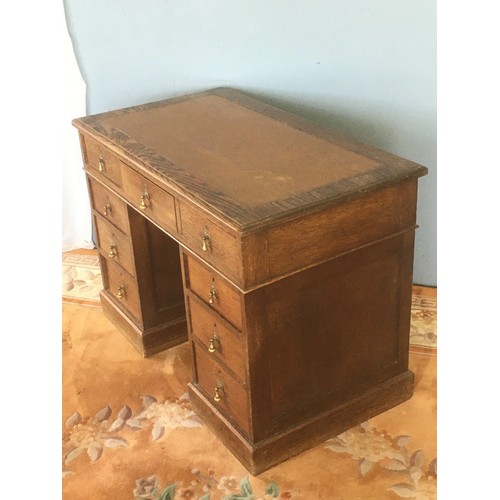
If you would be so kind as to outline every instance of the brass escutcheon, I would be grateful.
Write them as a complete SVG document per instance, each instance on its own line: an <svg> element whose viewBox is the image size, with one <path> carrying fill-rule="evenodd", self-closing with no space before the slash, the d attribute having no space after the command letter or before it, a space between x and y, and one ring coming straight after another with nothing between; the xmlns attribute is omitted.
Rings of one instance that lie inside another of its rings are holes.
<svg viewBox="0 0 500 500"><path fill-rule="evenodd" d="M208 301L210 305L213 305L215 301L218 297L218 293L214 283L212 283L211 288L209 293L209 297Z"/></svg>
<svg viewBox="0 0 500 500"><path fill-rule="evenodd" d="M117 298L121 300L125 295L125 286L124 284L120 284L117 291L116 296Z"/></svg>
<svg viewBox="0 0 500 500"><path fill-rule="evenodd" d="M204 234L202 239L203 243L202 246L202 250L205 252L209 250L211 246L211 242L210 237L208 230L208 228L205 228Z"/></svg>
<svg viewBox="0 0 500 500"><path fill-rule="evenodd" d="M98 168L99 172L106 172L106 164L103 156L102 155L99 157L98 164Z"/></svg>
<svg viewBox="0 0 500 500"><path fill-rule="evenodd" d="M113 242L110 247L109 251L108 256L113 259L118 255L117 246L115 242Z"/></svg>
<svg viewBox="0 0 500 500"><path fill-rule="evenodd" d="M215 343L219 341L218 337L215 331L212 334L212 335L209 340L209 345L208 352L213 353L216 351Z"/></svg>
<svg viewBox="0 0 500 500"><path fill-rule="evenodd" d="M150 201L150 196L148 192L146 187L145 186L144 191L141 197L141 201L139 206L141 210L146 210L144 209L148 208Z"/></svg>
<svg viewBox="0 0 500 500"><path fill-rule="evenodd" d="M112 211L111 204L107 203L104 207L103 213L104 217L108 217L108 215L110 215Z"/></svg>
<svg viewBox="0 0 500 500"><path fill-rule="evenodd" d="M215 400L213 401L219 402L221 401L224 390L222 383L219 382L214 389L215 390L215 394L213 398Z"/></svg>

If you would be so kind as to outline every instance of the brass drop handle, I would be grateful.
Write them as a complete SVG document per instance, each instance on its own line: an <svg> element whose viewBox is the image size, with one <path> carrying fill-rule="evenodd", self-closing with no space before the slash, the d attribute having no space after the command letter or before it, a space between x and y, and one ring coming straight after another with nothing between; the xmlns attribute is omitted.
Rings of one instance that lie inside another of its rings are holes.
<svg viewBox="0 0 500 500"><path fill-rule="evenodd" d="M208 352L213 353L216 351L215 343L219 340L217 335L215 331L212 334L212 335L209 340L209 345Z"/></svg>
<svg viewBox="0 0 500 500"><path fill-rule="evenodd" d="M214 389L215 393L215 394L213 398L215 402L219 402L221 401L224 390L222 383L219 382Z"/></svg>
<svg viewBox="0 0 500 500"><path fill-rule="evenodd" d="M216 288L214 283L212 283L211 288L209 293L209 297L208 301L210 305L213 305L215 301L218 297L218 292Z"/></svg>
<svg viewBox="0 0 500 500"><path fill-rule="evenodd" d="M102 155L99 157L98 164L98 168L99 172L105 173L106 171L106 164L103 156Z"/></svg>
<svg viewBox="0 0 500 500"><path fill-rule="evenodd" d="M144 188L144 191L142 195L141 196L141 201L139 206L141 210L146 210L144 209L148 208L150 201L150 196L147 190L147 188Z"/></svg>
<svg viewBox="0 0 500 500"><path fill-rule="evenodd" d="M202 250L205 252L209 250L211 246L211 241L209 233L207 228L205 228L204 234L202 239L203 243L202 246Z"/></svg>
<svg viewBox="0 0 500 500"><path fill-rule="evenodd" d="M111 214L112 210L111 204L107 203L104 207L103 212L104 217L108 217Z"/></svg>
<svg viewBox="0 0 500 500"><path fill-rule="evenodd" d="M118 254L117 246L115 242L114 242L110 245L110 249L108 255L110 258L114 259Z"/></svg>
<svg viewBox="0 0 500 500"><path fill-rule="evenodd" d="M125 285L121 284L120 284L117 291L116 296L117 298L121 300L125 295Z"/></svg>

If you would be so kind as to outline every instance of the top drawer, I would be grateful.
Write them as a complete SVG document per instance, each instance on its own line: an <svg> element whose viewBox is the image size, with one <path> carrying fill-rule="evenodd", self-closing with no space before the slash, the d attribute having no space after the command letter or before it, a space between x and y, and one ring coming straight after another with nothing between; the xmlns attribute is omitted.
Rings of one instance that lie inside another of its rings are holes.
<svg viewBox="0 0 500 500"><path fill-rule="evenodd" d="M184 202L180 202L180 230L187 247L205 261L209 263L230 279L237 284L241 284L241 252L239 239L231 234L220 226L202 210Z"/></svg>
<svg viewBox="0 0 500 500"><path fill-rule="evenodd" d="M121 186L122 182L121 177L121 169L122 163L116 155L110 150L89 136L81 136L82 146L84 153L84 163L99 175L100 175L109 180L118 186Z"/></svg>
<svg viewBox="0 0 500 500"><path fill-rule="evenodd" d="M123 169L123 187L127 201L147 217L154 221L162 228L177 233L177 225L175 207L175 198L169 193L162 189L128 166Z"/></svg>

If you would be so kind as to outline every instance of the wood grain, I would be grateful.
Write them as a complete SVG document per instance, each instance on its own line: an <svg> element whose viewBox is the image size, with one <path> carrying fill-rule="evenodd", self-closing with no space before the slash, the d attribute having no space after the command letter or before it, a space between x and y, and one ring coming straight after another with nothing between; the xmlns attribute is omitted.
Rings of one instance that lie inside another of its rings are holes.
<svg viewBox="0 0 500 500"><path fill-rule="evenodd" d="M415 163L345 138L340 135L231 90L216 89L177 100L170 100L73 120L73 124L89 138L94 137L126 157L138 167L155 175L194 203L203 205L223 219L231 226L243 231L273 223L292 214L313 211L325 205L360 196L369 191L424 175L428 169Z"/></svg>
<svg viewBox="0 0 500 500"><path fill-rule="evenodd" d="M145 178L141 174L130 168L123 168L123 185L124 195L133 207L151 219L170 232L177 232L177 225L175 205L175 198L171 194Z"/></svg>
<svg viewBox="0 0 500 500"><path fill-rule="evenodd" d="M240 251L240 241L237 233L233 232L228 228L217 222L214 218L204 211L186 202L179 202L180 225L181 239L189 249L198 255L202 259L209 263L234 282L240 284L242 283L242 267ZM209 239L205 245L206 250L203 250L203 239L207 232Z"/></svg>
<svg viewBox="0 0 500 500"><path fill-rule="evenodd" d="M118 307L130 315L138 322L142 324L142 316L139 293L138 287L135 279L119 266L109 259L103 259L101 254L101 268L105 267L108 284L106 288L109 296ZM118 294L121 289L122 298L118 298Z"/></svg>
<svg viewBox="0 0 500 500"><path fill-rule="evenodd" d="M119 158L108 148L98 141L89 136L84 136L82 141L85 149L84 148L85 153L83 155L86 161L86 165L91 168L96 176L110 181L117 186L121 186L121 163ZM102 170L100 167L100 161L103 162Z"/></svg>
<svg viewBox="0 0 500 500"><path fill-rule="evenodd" d="M187 294L188 315L193 339L201 344L200 348L208 352L212 343L214 351L209 354L220 364L225 367L234 374L234 378L238 379L242 385L245 385L247 377L245 337L228 322L212 310L202 301L192 294Z"/></svg>
<svg viewBox="0 0 500 500"><path fill-rule="evenodd" d="M182 281L178 251L178 245L155 225L150 222L137 211L129 207L130 234L133 245L134 258L144 327L150 328L169 321L179 320L185 318L185 307L183 297Z"/></svg>
<svg viewBox="0 0 500 500"><path fill-rule="evenodd" d="M121 333L127 341L129 341L141 356L146 358L164 350L184 342L187 340L187 332L186 321L182 318L178 320L165 323L149 328L142 328L120 309L115 306L106 292L101 292L101 302L105 316Z"/></svg>
<svg viewBox="0 0 500 500"><path fill-rule="evenodd" d="M218 273L205 266L200 260L191 255L184 253L185 267L185 271L187 274L187 286L191 290L215 311L227 319L236 328L241 329L242 319L242 312L241 307L242 297L232 284ZM212 304L209 304L210 292L214 289L217 295Z"/></svg>
<svg viewBox="0 0 500 500"><path fill-rule="evenodd" d="M322 262L333 258L345 252L351 252L378 239L415 227L416 202L417 188L416 181L414 180L369 193L365 197L356 199L324 209L316 213L302 216L252 234L242 238L242 249L244 273L244 288L248 289L276 278Z"/></svg>
<svg viewBox="0 0 500 500"><path fill-rule="evenodd" d="M343 403L371 386L395 376L408 369L408 348L411 293L411 274L413 258L413 229L403 233L282 279L245 295L245 329L248 341L250 383L255 439L259 440L318 413Z"/></svg>
<svg viewBox="0 0 500 500"><path fill-rule="evenodd" d="M205 350L195 342L194 347L194 354L196 359L197 369L197 375L196 382L201 391L208 397L212 398L213 404L248 435L251 435L249 410L248 401L248 394L244 387L239 384L224 368L213 359L209 357ZM219 383L222 388L220 401L214 402L215 388Z"/></svg>
<svg viewBox="0 0 500 500"><path fill-rule="evenodd" d="M127 205L122 199L115 195L115 193L95 179L87 175L88 188L92 206L97 213L104 217L120 230L123 233L128 234L128 222Z"/></svg>
<svg viewBox="0 0 500 500"><path fill-rule="evenodd" d="M94 218L98 247L103 256L111 259L120 266L132 276L135 276L135 266L130 238L103 217L96 213Z"/></svg>
<svg viewBox="0 0 500 500"><path fill-rule="evenodd" d="M257 475L286 460L377 415L411 398L413 391L414 377L412 372L408 371L374 387L342 405L335 407L308 420L303 421L281 433L254 444L217 409L209 398L193 384L189 384L190 400L196 411L252 475Z"/></svg>

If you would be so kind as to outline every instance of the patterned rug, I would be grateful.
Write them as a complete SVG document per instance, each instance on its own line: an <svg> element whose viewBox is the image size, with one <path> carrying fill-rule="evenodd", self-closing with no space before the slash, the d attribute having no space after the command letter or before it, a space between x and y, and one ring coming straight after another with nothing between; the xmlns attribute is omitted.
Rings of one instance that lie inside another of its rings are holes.
<svg viewBox="0 0 500 500"><path fill-rule="evenodd" d="M189 499L208 500L317 499L352 500L409 498L436 499L437 468L436 463L436 319L437 313L435 288L414 287L412 311L410 368L415 374L415 394L410 400L297 456L255 477L249 474L192 410L185 387L190 378L190 349L186 343L144 360L103 315L98 298L102 284L96 251L63 253L63 373L63 454L63 500L160 500Z"/></svg>

